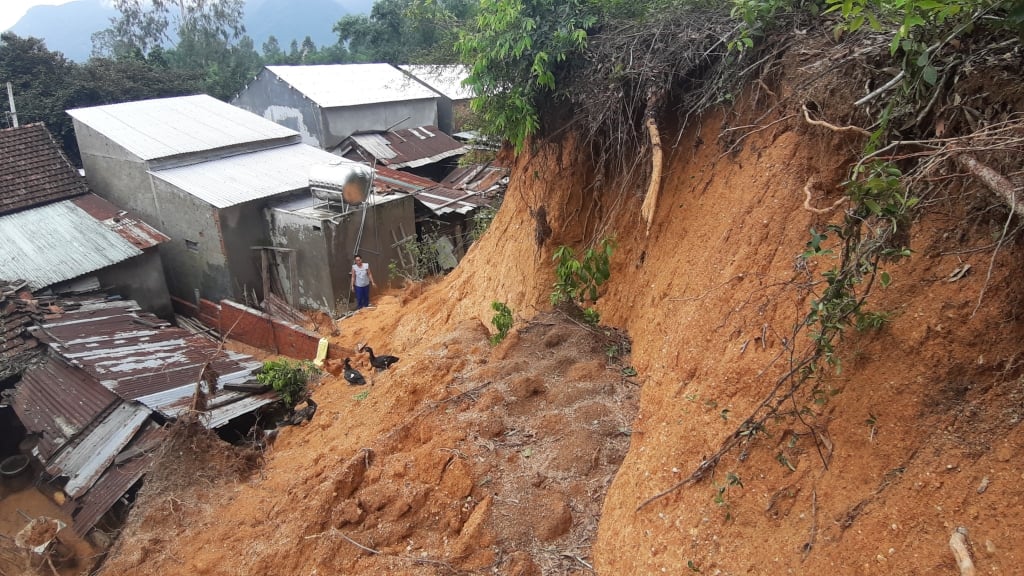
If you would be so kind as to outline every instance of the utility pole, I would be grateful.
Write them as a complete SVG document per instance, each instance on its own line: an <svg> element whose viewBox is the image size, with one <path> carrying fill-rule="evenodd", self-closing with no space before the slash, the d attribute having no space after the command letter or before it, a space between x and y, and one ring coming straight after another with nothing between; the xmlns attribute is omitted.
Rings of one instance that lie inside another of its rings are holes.
<svg viewBox="0 0 1024 576"><path fill-rule="evenodd" d="M19 127L19 124L15 105L13 91L13 87L11 82L7 82L6 84L8 96L9 101L10 113L12 119L13 127Z"/></svg>

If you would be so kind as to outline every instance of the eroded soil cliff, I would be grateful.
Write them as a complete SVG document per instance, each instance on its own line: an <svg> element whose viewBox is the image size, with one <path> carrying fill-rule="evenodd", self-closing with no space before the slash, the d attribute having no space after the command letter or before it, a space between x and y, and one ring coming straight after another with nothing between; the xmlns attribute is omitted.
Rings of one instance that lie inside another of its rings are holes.
<svg viewBox="0 0 1024 576"><path fill-rule="evenodd" d="M740 106L710 115L681 134L668 134L665 180L649 236L639 218L640 192L597 181L569 137L518 158L504 205L490 229L454 272L434 285L392 289L369 309L339 323L331 344L349 349L367 374L359 342L402 358L364 390L329 376L313 391L320 408L312 423L282 431L259 472L236 481L210 480L172 491L145 492L102 574L652 574L958 574L948 543L955 528L964 526L980 573L1019 574L1024 517L1019 460L1024 450L1020 261L1024 255L1016 238L1002 233L1017 222L992 192L964 177L924 198L911 232L912 258L886 266L893 283L873 290L867 306L889 320L872 331L847 330L838 346L842 370L828 372L764 430L725 455L709 477L677 488L767 396L794 356L810 346L806 332L794 332L821 288L830 257L802 260L811 229L823 230L842 215L841 199L838 187L863 144L859 135L808 123L800 111L809 100L835 124L857 119L848 106L858 79L829 68L827 55L793 47L778 69L742 97ZM549 309L553 250L563 244L578 247L614 235L611 279L598 305L603 323L629 335L631 350L614 329L590 331ZM507 302L518 318L511 338L493 349L487 340L493 300Z"/></svg>

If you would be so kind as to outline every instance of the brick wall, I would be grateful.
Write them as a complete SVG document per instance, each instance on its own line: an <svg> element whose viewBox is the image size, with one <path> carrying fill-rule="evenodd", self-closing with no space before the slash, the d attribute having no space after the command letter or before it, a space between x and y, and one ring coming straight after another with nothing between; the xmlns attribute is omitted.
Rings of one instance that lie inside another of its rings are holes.
<svg viewBox="0 0 1024 576"><path fill-rule="evenodd" d="M239 342L291 358L313 360L321 336L295 324L272 318L264 312L224 299L218 304L201 298L199 306L186 301L171 297L176 313L193 318L215 329L222 335ZM328 348L328 358L340 359L353 352L344 350L335 345Z"/></svg>

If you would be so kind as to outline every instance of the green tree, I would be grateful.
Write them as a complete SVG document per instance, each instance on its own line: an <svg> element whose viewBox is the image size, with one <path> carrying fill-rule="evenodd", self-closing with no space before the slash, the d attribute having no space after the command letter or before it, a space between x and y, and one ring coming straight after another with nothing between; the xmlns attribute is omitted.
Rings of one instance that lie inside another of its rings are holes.
<svg viewBox="0 0 1024 576"><path fill-rule="evenodd" d="M48 50L43 40L31 37L24 38L10 32L5 32L0 35L0 80L12 83L19 124L43 122L55 137L64 143L74 142L72 119L63 111L74 106L72 78L77 65L65 58L62 53ZM5 128L12 123L7 98L0 98L0 111L4 112L0 121Z"/></svg>
<svg viewBox="0 0 1024 576"><path fill-rule="evenodd" d="M94 45L94 53L116 56L135 50L145 54L157 46L175 46L183 39L190 38L217 37L230 44L241 37L245 31L242 21L244 10L244 0L114 0L114 6L121 15L111 19L111 27L93 38L102 42L101 46Z"/></svg>
<svg viewBox="0 0 1024 576"><path fill-rule="evenodd" d="M556 79L586 47L589 30L597 23L595 8L584 0L481 0L478 12L470 28L462 34L457 46L463 61L473 63L468 81L478 95L471 106L480 115L485 131L508 139L519 152L527 139L540 129L540 113L544 102L557 100Z"/></svg>
<svg viewBox="0 0 1024 576"><path fill-rule="evenodd" d="M365 62L387 62L395 64L416 63L453 63L457 57L454 48L458 29L474 15L477 3L471 0L379 0L373 7L369 15L347 15L335 24L334 30L339 36L338 46L345 47L351 60Z"/></svg>
<svg viewBox="0 0 1024 576"><path fill-rule="evenodd" d="M285 54L282 50L278 40L274 35L270 35L267 40L262 44L262 56L264 61L268 64L279 64L284 62Z"/></svg>

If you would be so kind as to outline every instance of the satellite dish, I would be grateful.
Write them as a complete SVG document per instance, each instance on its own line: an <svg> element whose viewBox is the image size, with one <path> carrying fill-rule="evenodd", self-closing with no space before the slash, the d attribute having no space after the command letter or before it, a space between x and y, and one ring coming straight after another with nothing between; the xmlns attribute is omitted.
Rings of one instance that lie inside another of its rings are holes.
<svg viewBox="0 0 1024 576"><path fill-rule="evenodd" d="M365 202L369 196L373 173L369 166L349 161L336 164L314 166L310 169L309 180L310 189L314 197L329 202L343 202L350 205L359 205Z"/></svg>

